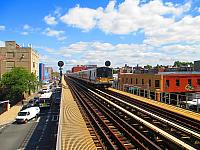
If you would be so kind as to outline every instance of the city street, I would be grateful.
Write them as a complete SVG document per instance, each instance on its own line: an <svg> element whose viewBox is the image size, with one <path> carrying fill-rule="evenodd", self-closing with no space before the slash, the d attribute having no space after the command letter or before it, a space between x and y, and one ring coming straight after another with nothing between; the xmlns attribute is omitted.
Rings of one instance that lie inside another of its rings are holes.
<svg viewBox="0 0 200 150"><path fill-rule="evenodd" d="M33 149L42 149L40 150L47 149L55 149L56 145L57 132L59 116L59 105L55 105L53 104L51 108L45 108L41 109L41 111L40 116L29 121L28 123L24 124L17 124L14 122L13 124L9 124L0 130L0 141L1 149L5 150L18 149L28 149L26 150ZM57 93L56 96L54 97L57 97Z"/></svg>
<svg viewBox="0 0 200 150"><path fill-rule="evenodd" d="M2 129L0 131L0 141L1 149L6 150L18 149L18 148L22 142L23 142L26 137L28 133L31 129L32 128L36 125L36 127L38 123L37 120L33 119L26 124L17 124L15 123L8 125Z"/></svg>

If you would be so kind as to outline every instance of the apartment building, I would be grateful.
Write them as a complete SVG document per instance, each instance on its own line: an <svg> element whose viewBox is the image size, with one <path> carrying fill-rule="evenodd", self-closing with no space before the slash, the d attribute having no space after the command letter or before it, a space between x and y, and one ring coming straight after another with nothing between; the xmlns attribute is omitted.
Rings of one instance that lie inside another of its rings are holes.
<svg viewBox="0 0 200 150"><path fill-rule="evenodd" d="M138 94L143 96L148 97L149 94L153 95L154 99L160 100L160 97L164 97L162 96L168 94L180 94L187 95L188 93L192 94L193 93L199 93L200 91L200 72L160 72L157 74L143 74L123 73L119 74L119 89L122 90L129 90L127 89L135 90Z"/></svg>
<svg viewBox="0 0 200 150"><path fill-rule="evenodd" d="M26 69L30 72L34 73L38 78L39 74L39 54L33 49L31 45L30 45L26 47L21 47L14 41L5 41L5 45L4 47L0 47L0 76L9 71L13 68L16 67L22 67Z"/></svg>

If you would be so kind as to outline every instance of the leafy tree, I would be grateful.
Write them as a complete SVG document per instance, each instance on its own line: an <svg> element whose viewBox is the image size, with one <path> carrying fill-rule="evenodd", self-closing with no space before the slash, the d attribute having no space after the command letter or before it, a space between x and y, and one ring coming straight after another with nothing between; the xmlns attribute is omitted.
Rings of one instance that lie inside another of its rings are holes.
<svg viewBox="0 0 200 150"><path fill-rule="evenodd" d="M113 74L117 74L119 71L120 70L113 69Z"/></svg>
<svg viewBox="0 0 200 150"><path fill-rule="evenodd" d="M147 69L152 69L152 66L148 64L144 67Z"/></svg>
<svg viewBox="0 0 200 150"><path fill-rule="evenodd" d="M159 69L163 66L158 64L156 64L158 65L153 68Z"/></svg>
<svg viewBox="0 0 200 150"><path fill-rule="evenodd" d="M179 67L180 67L181 63L182 62L176 61L174 62L174 66Z"/></svg>
<svg viewBox="0 0 200 150"><path fill-rule="evenodd" d="M34 91L34 93L36 89L35 89L37 85L38 87L38 83L39 84L37 79L35 75L32 73L30 74L28 74L28 79L27 77L28 82L27 87L28 85L28 92L30 96L31 91Z"/></svg>
<svg viewBox="0 0 200 150"><path fill-rule="evenodd" d="M18 95L22 94L27 91L30 93L30 91L35 89L35 87L37 84L37 79L34 74L30 73L26 70L23 68L13 68L11 71L4 74L1 81L1 86L6 92L6 98L8 99L15 98L16 95Z"/></svg>
<svg viewBox="0 0 200 150"><path fill-rule="evenodd" d="M59 75L59 72L53 72L52 75L53 77L57 77L58 79Z"/></svg>
<svg viewBox="0 0 200 150"><path fill-rule="evenodd" d="M185 62L175 61L174 64L174 66L178 67L185 66L189 66L187 65L193 66L195 65L191 62Z"/></svg>

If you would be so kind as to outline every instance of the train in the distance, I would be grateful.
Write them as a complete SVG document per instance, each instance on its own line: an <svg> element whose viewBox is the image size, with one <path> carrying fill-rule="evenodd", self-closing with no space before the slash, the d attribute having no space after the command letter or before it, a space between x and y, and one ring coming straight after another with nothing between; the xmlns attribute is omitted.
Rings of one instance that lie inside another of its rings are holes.
<svg viewBox="0 0 200 150"><path fill-rule="evenodd" d="M67 74L68 77L77 78L75 79L81 80L81 81L96 87L99 88L107 88L111 86L112 85L113 77L113 73L112 68L106 67L95 67L97 68L87 69L89 70L84 70L77 72Z"/></svg>

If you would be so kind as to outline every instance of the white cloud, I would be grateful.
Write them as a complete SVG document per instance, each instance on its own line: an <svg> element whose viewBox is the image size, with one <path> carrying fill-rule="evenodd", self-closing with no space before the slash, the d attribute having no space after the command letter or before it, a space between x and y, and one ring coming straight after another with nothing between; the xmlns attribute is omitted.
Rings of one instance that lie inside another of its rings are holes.
<svg viewBox="0 0 200 150"><path fill-rule="evenodd" d="M50 53L54 53L56 51L53 49L45 46L41 46L37 45L39 46L35 45L34 48L36 49L40 49L44 51L46 51Z"/></svg>
<svg viewBox="0 0 200 150"><path fill-rule="evenodd" d="M4 31L6 27L4 25L0 25L0 31Z"/></svg>
<svg viewBox="0 0 200 150"><path fill-rule="evenodd" d="M127 34L136 31L141 28L146 28L153 25L159 24L160 20L162 24L159 26L165 25L165 23L171 22L171 24L174 20L173 18L169 19L163 17L162 15L171 14L174 16L178 16L185 12L189 10L191 6L191 1L182 6L176 7L169 3L164 5L160 0L155 0L145 4L139 7L139 0L126 0L120 4L116 8L116 1L110 1L106 8L104 9L100 7L96 9L86 8L81 8L78 6L69 10L65 15L60 18L63 22L69 25L80 28L87 31L95 27L97 27L107 33L122 34Z"/></svg>
<svg viewBox="0 0 200 150"><path fill-rule="evenodd" d="M160 0L154 0L139 6L139 0L126 0L117 6L115 1L110 1L105 9L100 7L96 9L86 8L82 8L78 6L72 8L64 15L60 17L63 22L74 27L80 28L84 31L88 31L96 27L106 33L117 34L129 34L143 29L145 35L145 39L144 43L155 45L165 44L168 42L175 42L200 39L198 35L199 35L198 24L198 17L192 17L187 19L187 16L184 17L185 13L189 11L191 7L191 1L189 1L183 5L175 5L172 3L164 3ZM192 35L190 31L189 36L184 36L189 32L185 32L191 27L193 31ZM187 22L185 20L192 22L187 28L186 26ZM178 17L180 21L175 21ZM193 33L197 34L193 37ZM192 26L196 26L193 29ZM181 32L177 30L182 30Z"/></svg>
<svg viewBox="0 0 200 150"><path fill-rule="evenodd" d="M113 66L121 66L125 64L134 65L138 64L143 65L149 64L153 65L160 64L167 65L171 63L172 65L175 60L184 61L191 61L198 60L200 57L199 49L200 37L199 23L200 25L200 16L191 16L186 14L191 8L191 1L189 1L183 5L177 5L169 2L164 4L161 0L154 0L139 6L139 0L126 0L117 6L115 1L110 1L105 9L100 7L96 9L88 8L82 8L78 6L70 9L67 13L60 17L60 20L68 25L81 29L84 31L88 31L94 28L97 28L108 34L117 34L121 35L126 34L131 34L136 31L143 31L145 36L143 44L113 44L105 42L78 42L61 48L57 51L52 53L57 55L61 55L66 58L71 66L76 65L92 64L104 65L105 60L111 60ZM64 33L46 28L45 35L61 38Z"/></svg>
<svg viewBox="0 0 200 150"><path fill-rule="evenodd" d="M105 60L111 60L112 64L112 66L115 66L124 65L124 63L128 63L133 65L137 65L135 64L138 63L144 64L144 62L152 63L153 59L162 58L163 54L162 53L158 53L152 52L152 47L149 46L144 44L139 45L137 44L118 44L114 45L110 43L104 43L100 42L96 41L98 42L78 42L59 49L61 50L57 51L57 54L66 57L70 64L75 66L76 65L94 64L98 64L99 66L104 65ZM76 58L74 57L78 57L78 59Z"/></svg>
<svg viewBox="0 0 200 150"><path fill-rule="evenodd" d="M5 42L4 41L0 41L0 47L5 47Z"/></svg>
<svg viewBox="0 0 200 150"><path fill-rule="evenodd" d="M81 8L78 6L74 8L69 10L65 15L60 18L61 20L62 21L67 24L70 25L80 28L86 31L87 31L95 27L96 23L96 21L98 18L101 12L102 12L102 8L98 8L97 10L88 8Z"/></svg>
<svg viewBox="0 0 200 150"><path fill-rule="evenodd" d="M144 42L150 44L157 45L161 45L167 43L187 42L200 42L200 32L199 28L200 20L200 16L193 17L191 16L184 16L183 19L177 22L170 24L166 27L154 29L155 30L146 29L146 33L148 37Z"/></svg>
<svg viewBox="0 0 200 150"><path fill-rule="evenodd" d="M200 8L199 8L197 10L200 14Z"/></svg>
<svg viewBox="0 0 200 150"><path fill-rule="evenodd" d="M61 12L61 8L59 7L57 7L54 12L54 16L55 15L58 17L62 16L61 15L60 10Z"/></svg>
<svg viewBox="0 0 200 150"><path fill-rule="evenodd" d="M49 25L56 25L57 23L56 18L50 15L46 16L44 18L45 23L47 23Z"/></svg>
<svg viewBox="0 0 200 150"><path fill-rule="evenodd" d="M30 33L26 32L21 32L22 35L28 35Z"/></svg>
<svg viewBox="0 0 200 150"><path fill-rule="evenodd" d="M48 36L55 37L59 40L61 40L61 41L66 39L66 37L62 34L66 33L63 31L55 30L48 28L47 27L43 33L44 34Z"/></svg>
<svg viewBox="0 0 200 150"><path fill-rule="evenodd" d="M19 33L22 35L29 35L31 33L36 33L40 31L42 29L38 28L34 28L28 24L24 24L22 28L22 31Z"/></svg>
<svg viewBox="0 0 200 150"><path fill-rule="evenodd" d="M26 23L23 27L24 30L27 30L32 29L30 28L32 27L27 24Z"/></svg>
<svg viewBox="0 0 200 150"><path fill-rule="evenodd" d="M83 41L71 44L64 47L61 47L57 50L50 48L42 46L36 46L39 50L39 48L49 52L51 56L51 61L48 56L41 59L49 64L57 60L59 56L66 58L63 60L67 60L65 67L69 70L72 66L81 65L92 64L96 64L99 66L103 66L106 60L110 60L112 64L112 67L124 66L125 63L131 66L136 66L137 64L144 65L150 64L154 66L158 64L167 65L173 64L175 60L184 61L189 61L193 62L195 60L199 60L200 56L199 50L200 44L196 43L191 44L191 43L185 44L187 43L181 44L172 45L168 45L161 47L155 47L145 44L114 44L96 41L97 42L81 42Z"/></svg>

